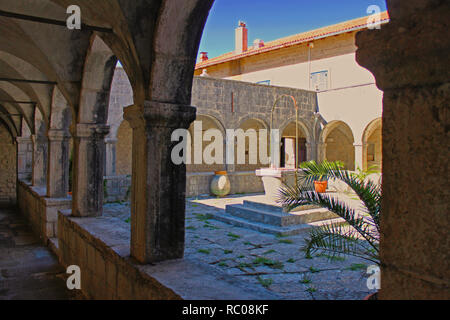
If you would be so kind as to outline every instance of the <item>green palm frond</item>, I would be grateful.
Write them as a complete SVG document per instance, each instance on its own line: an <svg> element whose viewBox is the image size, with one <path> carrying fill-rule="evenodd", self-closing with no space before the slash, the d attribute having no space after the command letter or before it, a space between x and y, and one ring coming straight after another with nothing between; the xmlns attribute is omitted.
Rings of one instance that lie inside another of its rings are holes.
<svg viewBox="0 0 450 320"><path fill-rule="evenodd" d="M325 253L331 258L349 255L361 258L378 264L378 252L371 247L367 246L365 242L358 238L358 234L354 229L338 224L330 224L312 230L310 234L310 238L306 240L306 245L301 249L309 256L317 252L320 253Z"/></svg>
<svg viewBox="0 0 450 320"><path fill-rule="evenodd" d="M381 187L373 182L361 180L358 176L344 169L341 163L325 161L319 164L313 161L302 163L298 182L296 186L283 186L280 190L278 202L290 211L302 205L315 205L327 209L342 218L350 227L344 228L338 224L333 224L313 229L305 247L308 254L320 250L338 254L345 254L357 256L373 262L378 263L381 202ZM324 180L326 179L338 179L347 184L356 194L363 204L366 215L359 214L347 204L330 195L317 193L311 190L311 183L317 180Z"/></svg>

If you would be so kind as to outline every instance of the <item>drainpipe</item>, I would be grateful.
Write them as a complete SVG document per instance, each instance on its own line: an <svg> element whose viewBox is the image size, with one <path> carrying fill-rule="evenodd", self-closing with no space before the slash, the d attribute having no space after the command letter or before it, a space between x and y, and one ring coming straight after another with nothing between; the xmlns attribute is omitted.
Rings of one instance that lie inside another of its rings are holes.
<svg viewBox="0 0 450 320"><path fill-rule="evenodd" d="M308 69L309 67L308 76L309 86L309 90L311 90L311 73L312 69L311 62L311 49L314 48L314 44L311 42L307 44L308 48Z"/></svg>

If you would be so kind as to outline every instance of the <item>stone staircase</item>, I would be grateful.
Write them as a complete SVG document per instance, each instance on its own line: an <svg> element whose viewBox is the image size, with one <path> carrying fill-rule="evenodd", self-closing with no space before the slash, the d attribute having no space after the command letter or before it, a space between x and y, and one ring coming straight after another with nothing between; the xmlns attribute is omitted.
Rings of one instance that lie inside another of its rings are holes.
<svg viewBox="0 0 450 320"><path fill-rule="evenodd" d="M237 204L227 205L224 213L215 212L209 214L214 219L237 226L255 230L260 232L285 236L294 235L307 231L315 227L331 223L342 223L345 221L327 210L319 207L311 206L305 206L298 208L293 212L287 213L281 206L273 204L244 200L242 204Z"/></svg>

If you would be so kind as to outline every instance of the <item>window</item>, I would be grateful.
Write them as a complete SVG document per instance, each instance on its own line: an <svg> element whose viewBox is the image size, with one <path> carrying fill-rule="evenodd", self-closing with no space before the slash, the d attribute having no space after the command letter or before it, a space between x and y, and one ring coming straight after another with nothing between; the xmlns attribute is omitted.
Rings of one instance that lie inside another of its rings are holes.
<svg viewBox="0 0 450 320"><path fill-rule="evenodd" d="M327 69L326 71L322 71L311 73L310 78L311 84L311 88L316 91L321 91L328 90L329 86L329 73Z"/></svg>

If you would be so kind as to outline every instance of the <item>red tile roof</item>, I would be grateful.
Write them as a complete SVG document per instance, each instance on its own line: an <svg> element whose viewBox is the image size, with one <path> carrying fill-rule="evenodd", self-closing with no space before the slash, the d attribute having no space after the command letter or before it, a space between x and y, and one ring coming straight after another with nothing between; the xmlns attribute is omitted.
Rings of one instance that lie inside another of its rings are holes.
<svg viewBox="0 0 450 320"><path fill-rule="evenodd" d="M200 69L238 59L275 50L284 48L311 41L331 36L345 32L350 32L367 28L367 20L369 16L366 16L329 26L294 35L286 37L269 42L266 43L264 47L254 49L250 47L248 51L238 54L231 52L207 60L196 64L196 69ZM381 13L381 19L380 23L385 23L389 21L389 17L387 11Z"/></svg>

